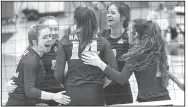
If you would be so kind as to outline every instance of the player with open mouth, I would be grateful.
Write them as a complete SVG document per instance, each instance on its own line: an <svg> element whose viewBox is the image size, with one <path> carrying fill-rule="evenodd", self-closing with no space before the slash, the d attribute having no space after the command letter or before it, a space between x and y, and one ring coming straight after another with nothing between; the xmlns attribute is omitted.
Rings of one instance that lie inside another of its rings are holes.
<svg viewBox="0 0 188 107"><path fill-rule="evenodd" d="M107 39L109 41L110 45L111 46L117 61L119 70L122 70L125 63L125 61L123 61L119 60L121 56L125 53L127 53L130 46L130 45L128 42L129 38L128 37L127 31L129 22L130 20L130 16L131 12L129 6L123 2L112 2L107 8L107 12L106 16L107 24L109 28L102 31L101 35ZM113 82L109 83L111 82L106 83L105 86L104 90L106 95L105 94L106 105L119 104L133 103L133 98L131 90L131 87L128 81L126 83L122 85L118 83L113 81Z"/></svg>
<svg viewBox="0 0 188 107"><path fill-rule="evenodd" d="M59 31L58 21L55 17L51 16L41 17L38 23L40 25L44 25L48 27L49 29L47 35L45 36L49 36L51 39L50 42L46 42L45 44L45 48L47 48L47 53L46 51L42 57L42 61L44 66L45 72L45 76L43 81L40 86L40 89L44 91L55 93L58 92L63 91L64 88L59 84L55 81L54 74L56 59L57 49L59 41L58 40L58 29ZM15 86L15 76L13 76L7 83L8 92L13 93L17 86L16 84ZM59 104L53 100L41 100L37 102L37 104L38 106L47 104L47 105L51 106L55 106ZM49 35L48 34L49 32L51 34Z"/></svg>
<svg viewBox="0 0 188 107"><path fill-rule="evenodd" d="M47 47L47 52L49 52L51 48L51 44L52 45L50 42L46 42L45 45L46 49Z"/></svg>
<svg viewBox="0 0 188 107"><path fill-rule="evenodd" d="M29 45L28 47L22 55L17 63L17 67L16 68L14 78L15 76L15 85L17 85L16 89L11 93L9 93L9 97L7 102L6 105L9 106L22 106L32 106L36 105L39 99L46 100L53 100L59 103L64 104L68 104L70 101L70 97L62 94L66 92L64 91L63 91L55 93L45 91L40 89L41 84L43 84L44 76L45 76L45 72L43 63L41 59L44 54L45 53L50 51L50 48L52 44L52 40L50 32L48 26L42 25L37 25L32 27L28 34Z"/></svg>

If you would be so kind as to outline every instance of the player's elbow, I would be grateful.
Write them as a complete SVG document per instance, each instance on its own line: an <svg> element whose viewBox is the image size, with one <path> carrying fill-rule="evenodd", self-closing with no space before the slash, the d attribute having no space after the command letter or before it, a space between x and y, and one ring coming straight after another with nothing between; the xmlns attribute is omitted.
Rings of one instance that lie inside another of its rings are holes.
<svg viewBox="0 0 188 107"><path fill-rule="evenodd" d="M125 83L124 81L119 80L118 83L122 85L126 84Z"/></svg>
<svg viewBox="0 0 188 107"><path fill-rule="evenodd" d="M128 81L123 78L118 78L118 81L117 82L122 85L123 85Z"/></svg>
<svg viewBox="0 0 188 107"><path fill-rule="evenodd" d="M25 87L25 92L26 96L28 96L30 98L40 99L40 91L36 91L38 90L34 87Z"/></svg>
<svg viewBox="0 0 188 107"><path fill-rule="evenodd" d="M25 92L26 96L30 97L28 98L33 98L34 96L33 97L34 93L33 95L32 90L31 88L25 88Z"/></svg>
<svg viewBox="0 0 188 107"><path fill-rule="evenodd" d="M59 82L57 83L62 84L62 75L61 75L58 73L54 73L54 75L56 82Z"/></svg>
<svg viewBox="0 0 188 107"><path fill-rule="evenodd" d="M56 68L54 74L55 79L58 83L62 84L62 78L64 77L63 72L63 70L62 70L57 67Z"/></svg>

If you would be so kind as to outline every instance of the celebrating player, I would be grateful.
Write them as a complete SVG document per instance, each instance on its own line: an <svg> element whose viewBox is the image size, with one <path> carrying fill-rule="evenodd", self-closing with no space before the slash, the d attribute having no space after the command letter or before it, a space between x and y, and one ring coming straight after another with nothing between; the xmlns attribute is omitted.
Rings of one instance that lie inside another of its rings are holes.
<svg viewBox="0 0 188 107"><path fill-rule="evenodd" d="M58 21L55 17L51 16L41 17L38 23L40 25L44 25L48 26L49 29L51 34L52 40L52 44L51 48L49 52L45 52L41 59L43 63L45 71L45 76L43 81L40 86L40 89L45 91L52 92L56 92L63 91L63 87L55 81L54 74L56 59L57 50L59 39L58 41L59 26ZM16 86L14 81L15 77L13 76L9 81L7 84L8 88L10 93L14 92L14 91L17 86ZM41 104L43 103L47 104L51 106L55 106L59 104L53 100L41 100L37 102Z"/></svg>
<svg viewBox="0 0 188 107"><path fill-rule="evenodd" d="M80 6L75 9L74 13L74 17L76 25L76 30L72 33L62 38L58 47L56 62L55 73L55 77L59 82L64 84L66 92L68 92L66 94L71 97L71 102L68 104L71 105L83 106L90 105L104 105L103 91L104 77L105 76L103 72L102 73L98 67L96 67L84 64L80 58L81 53L84 52L94 52L99 55L101 59L111 66L112 68L117 69L117 63L114 55L112 50L109 45L108 41L104 38L99 36L97 32L98 30L97 22L96 17L93 11L90 7L82 6ZM68 70L66 75L64 79L64 71L66 60L68 63Z"/></svg>
<svg viewBox="0 0 188 107"><path fill-rule="evenodd" d="M59 103L64 104L68 104L70 101L70 97L62 94L66 91L62 91L57 93L53 93L45 91L43 91L39 89L42 82L44 78L44 74L45 72L43 64L41 58L45 52L49 52L50 51L51 41L51 34L49 29L48 26L42 25L37 25L32 27L28 34L29 45L27 49L25 51L20 58L20 59L17 64L17 66L14 77L15 77L15 85L17 85L17 86L13 93L9 93L9 97L7 102L6 105L9 106L14 106L22 105L29 106L36 105L38 99L49 100L53 100Z"/></svg>
<svg viewBox="0 0 188 107"><path fill-rule="evenodd" d="M123 54L128 52L129 47L127 31L129 22L130 20L130 9L128 5L123 2L113 2L107 7L108 12L106 15L107 23L110 28L111 29L106 29L102 32L102 36L106 38L109 42L116 57L117 63L118 63L118 67L120 71L122 70L125 63L125 61L118 60ZM113 82L109 84L105 84L107 85L104 89L106 96L105 94L106 104L108 105L115 104L119 104L132 103L133 101L132 93L131 90L130 85L128 81L124 84L122 85L114 81Z"/></svg>
<svg viewBox="0 0 188 107"><path fill-rule="evenodd" d="M130 24L129 33L129 42L130 44L134 44L132 48L127 52L129 53L124 54L121 59L126 62L121 72L119 72L115 70L107 65L102 61L100 59L96 54L92 53L85 53L82 55L82 59L86 65L87 64L97 66L103 71L111 78L115 80L117 82L121 84L122 84L126 83L132 74L134 72L138 85L138 92L137 101L140 102L154 101L163 100L170 100L169 92L168 92L167 88L169 76L168 73L167 57L165 49L165 43L161 36L161 31L159 26L154 22L143 19L136 19Z"/></svg>

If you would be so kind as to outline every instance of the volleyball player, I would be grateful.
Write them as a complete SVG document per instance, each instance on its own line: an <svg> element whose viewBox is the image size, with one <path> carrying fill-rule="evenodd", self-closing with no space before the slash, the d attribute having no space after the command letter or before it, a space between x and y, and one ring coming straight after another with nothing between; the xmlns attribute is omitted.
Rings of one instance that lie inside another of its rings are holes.
<svg viewBox="0 0 188 107"><path fill-rule="evenodd" d="M57 19L53 16L46 16L41 18L40 17L38 24L41 25L45 25L49 27L50 33L52 37L52 44L51 48L49 52L45 52L41 59L44 65L45 71L45 76L43 81L40 86L40 89L45 91L52 92L58 92L63 91L64 88L63 85L57 84L56 80L55 82L54 74L56 59L57 49L59 41L58 39L59 29L59 24ZM12 93L17 86L14 83L14 81L15 77L13 76L9 81L7 84L8 86L9 92L11 92ZM40 100L37 102L41 104L43 103L47 104L51 106L55 106L59 104L53 100Z"/></svg>
<svg viewBox="0 0 188 107"><path fill-rule="evenodd" d="M168 70L167 57L165 49L165 43L163 39L162 39L160 27L154 22L143 19L134 19L129 29L129 43L134 45L130 50L121 57L122 60L126 62L121 72L115 70L107 65L102 61L100 59L96 54L92 53L85 53L82 55L82 59L86 65L87 64L97 66L111 78L115 80L117 82L121 84L122 84L126 83L134 71L138 86L138 90L137 101L140 102L156 101L163 100L169 100L171 99L169 95L169 93L167 89L169 76L168 74Z"/></svg>
<svg viewBox="0 0 188 107"><path fill-rule="evenodd" d="M49 100L53 100L59 103L66 104L70 103L70 97L62 94L66 92L64 91L53 93L49 92L40 90L40 86L43 81L45 72L43 63L41 59L45 52L49 52L50 50L51 42L51 38L50 31L48 27L44 25L37 25L32 27L28 34L29 45L20 58L17 63L16 72L15 70L14 79L15 83L17 86L13 93L9 93L9 97L7 102L6 105L9 106L32 106L37 104L38 99Z"/></svg>
<svg viewBox="0 0 188 107"><path fill-rule="evenodd" d="M114 55L107 40L103 37L99 36L97 32L98 31L98 27L96 17L93 11L90 7L82 6L80 6L75 9L74 13L74 17L76 26L76 30L72 33L68 35L66 35L62 38L58 47L56 62L55 77L57 80L65 86L66 94L67 95L71 97L71 101L69 105L81 106L98 105L105 105L103 89L104 79L105 76L103 72L101 72L99 68L92 66L84 64L80 58L81 53L84 52L90 52L90 51L94 52L99 55L102 60L109 64L112 68L117 69L117 63ZM66 75L64 79L63 76L64 78L64 73L65 63L68 62L68 70Z"/></svg>
<svg viewBox="0 0 188 107"><path fill-rule="evenodd" d="M105 29L102 33L101 35L106 38L109 42L116 57L117 63L118 63L118 67L120 71L122 70L125 63L125 61L123 61L119 60L121 56L125 53L127 53L130 46L129 45L128 40L128 36L127 32L128 26L130 19L130 9L128 5L123 2L112 2L107 8L108 13L107 11L106 17L107 23L110 28L111 29ZM104 89L106 96L105 95L106 103L107 105L118 104L132 103L133 101L132 93L131 90L130 85L128 81L124 84L122 85L114 81L109 84L105 84L107 85Z"/></svg>

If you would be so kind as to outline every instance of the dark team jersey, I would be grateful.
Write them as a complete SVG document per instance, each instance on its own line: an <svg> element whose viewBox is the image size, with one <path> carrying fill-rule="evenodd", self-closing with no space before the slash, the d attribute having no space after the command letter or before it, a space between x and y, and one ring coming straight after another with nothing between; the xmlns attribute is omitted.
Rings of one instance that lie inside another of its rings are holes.
<svg viewBox="0 0 188 107"><path fill-rule="evenodd" d="M93 41L84 48L82 48L78 45L80 45L80 34L78 33L74 33L63 37L60 42L58 48L56 62L55 74L55 78L60 82L62 83L62 82L66 85L78 85L86 83L91 83L102 84L104 83L104 79L103 79L105 75L98 67L84 64L81 59L81 53L84 52L91 51L97 53L102 60L108 63L108 65L115 69L117 69L117 63L114 55L110 47L108 42L105 38L101 37L98 37L92 40ZM63 78L64 76L64 71L66 60L68 63L68 70L65 78Z"/></svg>
<svg viewBox="0 0 188 107"><path fill-rule="evenodd" d="M17 98L23 101L28 102L28 101L31 102L35 103L36 99L40 99L41 97L41 90L38 89L38 88L44 77L44 68L42 60L41 62L41 57L29 46L25 51L20 58L17 63L17 67L13 79L15 81L15 85L17 85L18 86L13 93L9 93L9 97L12 97Z"/></svg>
<svg viewBox="0 0 188 107"><path fill-rule="evenodd" d="M117 38L112 38L110 37L111 31L110 29L108 29L104 30L101 34L101 36L105 37L109 42L114 52L115 52L118 65L119 70L121 71L125 63L126 62L122 61L119 60L123 54L127 53L129 48L128 37L128 35L126 31L124 31L122 35Z"/></svg>
<svg viewBox="0 0 188 107"><path fill-rule="evenodd" d="M44 65L45 71L45 77L49 78L49 79L54 77L54 69L55 71L54 66L56 60L57 50L59 41L57 41L52 45L51 50L50 52L46 53L42 56L42 60Z"/></svg>
<svg viewBox="0 0 188 107"><path fill-rule="evenodd" d="M52 92L58 92L63 90L63 87L59 84L58 83L55 79L54 76L55 67L57 52L58 45L59 41L57 41L52 45L51 50L50 52L46 53L42 56L42 61L44 65L45 71L45 76L43 82L41 84L40 89L45 91Z"/></svg>
<svg viewBox="0 0 188 107"><path fill-rule="evenodd" d="M50 52L44 54L41 59L43 63L45 71L45 73L43 81L42 81L40 86L39 89L50 92L57 92L63 89L63 88L60 84L59 85L57 81L55 81L54 74L55 66L57 51L57 49L59 41L56 41L52 46ZM11 79L11 80L16 81L14 80L16 79L14 75Z"/></svg>
<svg viewBox="0 0 188 107"><path fill-rule="evenodd" d="M145 99L150 99L156 97L164 96L169 94L168 90L162 86L162 78L160 77L156 77L157 71L157 66L158 65L154 64L148 67L148 69L140 70L142 71L137 71L131 68L130 64L133 65L137 64L136 63L146 59L148 56L148 54L141 54L143 55L136 56L131 60L125 64L124 69L123 67L122 72L120 75L116 70L109 68L111 67L107 66L104 72L106 72L109 76L115 80L123 81L127 81L122 77L128 77L127 73L128 75L128 72L131 75L133 71L134 73L137 81L138 87L138 98Z"/></svg>

